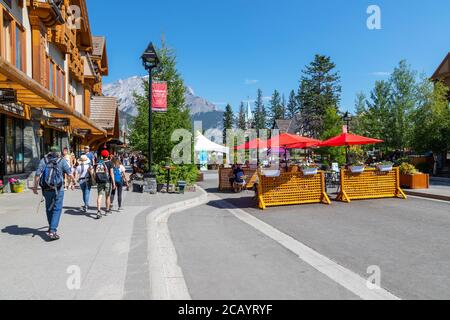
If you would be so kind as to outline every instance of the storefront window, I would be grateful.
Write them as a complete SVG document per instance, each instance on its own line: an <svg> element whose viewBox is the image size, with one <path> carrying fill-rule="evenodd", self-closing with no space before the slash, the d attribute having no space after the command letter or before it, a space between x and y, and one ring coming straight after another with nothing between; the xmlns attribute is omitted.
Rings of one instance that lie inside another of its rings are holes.
<svg viewBox="0 0 450 320"><path fill-rule="evenodd" d="M15 167L14 146L15 146L14 139L14 120L11 118L7 118L6 121L6 156L7 170L7 174L14 174L15 172Z"/></svg>
<svg viewBox="0 0 450 320"><path fill-rule="evenodd" d="M24 152L23 125L23 121L21 120L17 121L16 119L15 128L15 145L16 173L20 173L24 172Z"/></svg>
<svg viewBox="0 0 450 320"><path fill-rule="evenodd" d="M19 174L24 172L24 156L23 133L23 120L11 118L7 118L6 121L6 167L8 175L15 174Z"/></svg>

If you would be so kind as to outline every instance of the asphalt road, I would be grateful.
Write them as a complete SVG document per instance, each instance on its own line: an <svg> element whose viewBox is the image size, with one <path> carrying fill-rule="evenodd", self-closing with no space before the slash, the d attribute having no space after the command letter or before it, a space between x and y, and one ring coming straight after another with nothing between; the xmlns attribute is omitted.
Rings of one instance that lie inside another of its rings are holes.
<svg viewBox="0 0 450 320"><path fill-rule="evenodd" d="M412 198L407 200L391 199L356 201L349 204L334 202L331 206L313 205L270 208L264 211L256 210L252 192L239 195L217 193L217 184L215 176L208 176L203 184L206 190L263 221L340 265L354 272L364 278L368 278L367 267L376 266L381 270L381 287L402 299L450 299L450 203ZM197 209L176 214L171 218L169 226L190 293L194 299L352 299L357 297L302 261L294 254L238 219L214 201Z"/></svg>

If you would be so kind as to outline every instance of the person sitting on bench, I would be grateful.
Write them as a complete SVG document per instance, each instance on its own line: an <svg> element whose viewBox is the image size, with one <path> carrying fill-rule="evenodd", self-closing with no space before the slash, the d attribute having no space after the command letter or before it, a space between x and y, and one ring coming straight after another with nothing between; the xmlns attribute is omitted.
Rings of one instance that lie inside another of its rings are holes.
<svg viewBox="0 0 450 320"><path fill-rule="evenodd" d="M233 187L235 192L237 193L241 191L244 187L246 183L245 180L245 174L243 170L239 164L236 169L234 171L234 182Z"/></svg>

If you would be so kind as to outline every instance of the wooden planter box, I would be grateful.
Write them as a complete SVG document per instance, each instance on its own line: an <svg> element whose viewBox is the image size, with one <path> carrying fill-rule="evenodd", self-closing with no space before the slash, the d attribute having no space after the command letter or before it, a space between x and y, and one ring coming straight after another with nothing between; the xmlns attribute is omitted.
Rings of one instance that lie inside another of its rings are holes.
<svg viewBox="0 0 450 320"><path fill-rule="evenodd" d="M400 181L401 185L403 188L412 189L428 189L430 184L429 183L429 176L428 174L424 174L406 175L401 174L400 177Z"/></svg>

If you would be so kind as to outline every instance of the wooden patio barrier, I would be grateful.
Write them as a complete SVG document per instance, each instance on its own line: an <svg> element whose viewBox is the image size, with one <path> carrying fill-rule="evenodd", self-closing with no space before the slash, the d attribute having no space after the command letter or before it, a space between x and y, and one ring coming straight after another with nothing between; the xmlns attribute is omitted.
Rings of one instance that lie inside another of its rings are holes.
<svg viewBox="0 0 450 320"><path fill-rule="evenodd" d="M231 168L226 168L220 167L219 170L219 191L227 191L232 190L232 187L229 180L233 173ZM252 189L253 188L258 177L257 174L257 169L253 169L243 168L244 174L248 177L247 182L246 188L248 189Z"/></svg>
<svg viewBox="0 0 450 320"><path fill-rule="evenodd" d="M407 197L400 186L400 179L399 168L395 168L389 172L381 172L376 169L366 169L365 172L359 174L355 174L350 171L345 169L341 170L341 190L336 200L349 203L353 200L388 198L401 198L406 199Z"/></svg>
<svg viewBox="0 0 450 320"><path fill-rule="evenodd" d="M325 189L325 172L319 171L317 175L311 176L304 176L302 172L281 173L279 177L268 177L263 175L259 175L258 194L258 205L261 210L271 206L276 206L293 205L319 203L331 204L330 200Z"/></svg>

